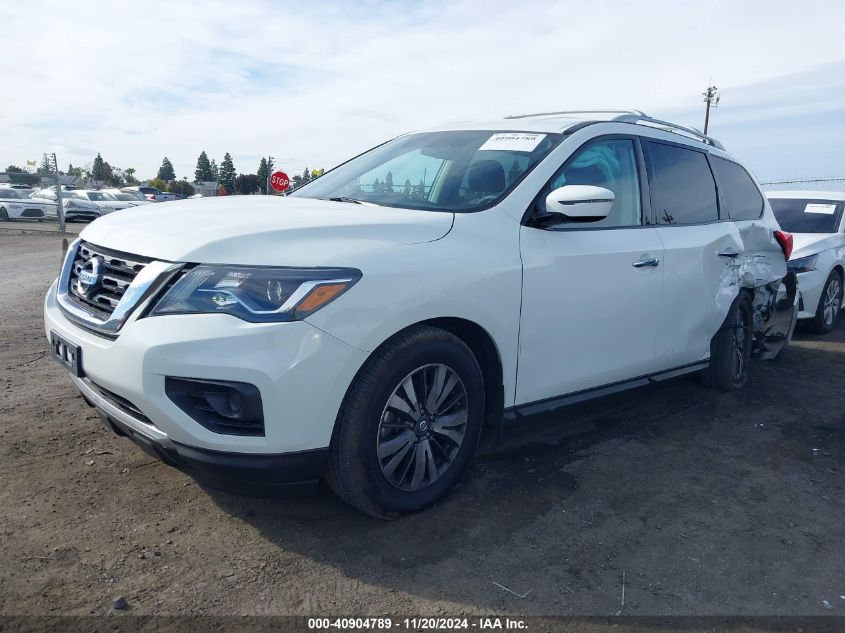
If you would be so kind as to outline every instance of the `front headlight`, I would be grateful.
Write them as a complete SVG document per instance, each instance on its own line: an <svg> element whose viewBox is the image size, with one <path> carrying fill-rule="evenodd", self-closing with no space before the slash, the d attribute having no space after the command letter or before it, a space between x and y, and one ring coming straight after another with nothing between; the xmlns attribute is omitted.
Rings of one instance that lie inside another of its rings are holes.
<svg viewBox="0 0 845 633"><path fill-rule="evenodd" d="M790 272L796 273L809 272L815 270L818 258L818 254L814 254L809 256L789 261L786 266Z"/></svg>
<svg viewBox="0 0 845 633"><path fill-rule="evenodd" d="M355 269L325 268L304 269L215 265L201 265L194 268L179 280L156 304L150 315L213 313L229 314L250 322L266 322L289 321L303 319L341 295L361 278L361 272Z"/></svg>

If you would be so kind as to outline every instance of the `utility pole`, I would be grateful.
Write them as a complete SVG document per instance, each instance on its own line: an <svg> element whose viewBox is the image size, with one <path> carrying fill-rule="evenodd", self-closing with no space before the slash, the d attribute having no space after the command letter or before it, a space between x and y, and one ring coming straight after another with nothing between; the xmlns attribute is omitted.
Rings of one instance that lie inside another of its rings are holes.
<svg viewBox="0 0 845 633"><path fill-rule="evenodd" d="M59 220L59 231L64 233L66 228L65 223L65 217L62 198L61 184L60 179L57 159L55 153L52 153L53 165L56 177L56 192L57 212Z"/></svg>
<svg viewBox="0 0 845 633"><path fill-rule="evenodd" d="M709 86L703 94L706 110L703 134L707 135L709 125L710 109L717 107L720 99L718 92L718 88L715 86Z"/></svg>

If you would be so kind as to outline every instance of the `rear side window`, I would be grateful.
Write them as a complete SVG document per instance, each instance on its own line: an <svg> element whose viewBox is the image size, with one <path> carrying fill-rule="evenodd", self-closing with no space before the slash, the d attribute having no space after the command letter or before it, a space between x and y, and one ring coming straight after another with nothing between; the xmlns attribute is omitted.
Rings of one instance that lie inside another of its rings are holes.
<svg viewBox="0 0 845 633"><path fill-rule="evenodd" d="M652 205L658 224L692 224L709 222L718 220L718 207L715 183L706 156L701 152L677 146L653 142L648 142L651 167L649 178Z"/></svg>
<svg viewBox="0 0 845 633"><path fill-rule="evenodd" d="M744 168L736 163L717 157L713 156L712 159L716 175L718 179L725 210L722 215L732 220L742 220L757 219L761 216L763 209L763 198L750 176Z"/></svg>

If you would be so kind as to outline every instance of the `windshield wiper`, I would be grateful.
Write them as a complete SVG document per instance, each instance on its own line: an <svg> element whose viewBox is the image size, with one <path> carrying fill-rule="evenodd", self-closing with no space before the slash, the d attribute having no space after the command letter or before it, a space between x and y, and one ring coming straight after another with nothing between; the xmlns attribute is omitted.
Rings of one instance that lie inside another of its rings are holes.
<svg viewBox="0 0 845 633"><path fill-rule="evenodd" d="M350 197L342 196L334 197L322 198L328 200L338 202L344 202L358 204L362 204L361 201Z"/></svg>

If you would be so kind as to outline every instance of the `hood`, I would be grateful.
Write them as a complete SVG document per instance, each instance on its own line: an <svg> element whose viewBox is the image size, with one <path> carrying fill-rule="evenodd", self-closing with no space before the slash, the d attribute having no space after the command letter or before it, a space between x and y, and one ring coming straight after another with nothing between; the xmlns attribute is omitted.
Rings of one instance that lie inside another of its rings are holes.
<svg viewBox="0 0 845 633"><path fill-rule="evenodd" d="M823 233L792 233L793 239L793 251L790 259L793 260L812 255L836 246L837 234Z"/></svg>
<svg viewBox="0 0 845 633"><path fill-rule="evenodd" d="M79 208L89 209L93 211L99 212L100 208L99 205L92 201L84 200L80 198L70 197L62 197L62 203L64 208L67 208L68 204L72 203Z"/></svg>
<svg viewBox="0 0 845 633"><path fill-rule="evenodd" d="M165 205L146 205L133 209L133 213L117 213L98 219L81 232L82 239L103 247L163 260L202 263L291 266L356 265L350 258L357 252L437 240L447 234L452 227L453 213L421 211L293 197L259 196L227 196L169 202Z"/></svg>

